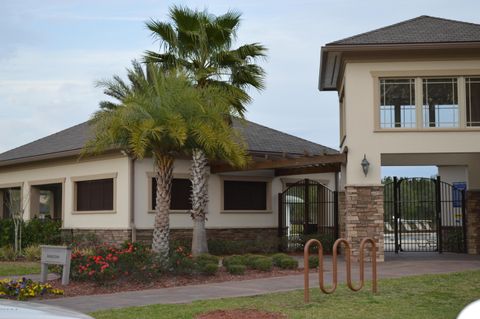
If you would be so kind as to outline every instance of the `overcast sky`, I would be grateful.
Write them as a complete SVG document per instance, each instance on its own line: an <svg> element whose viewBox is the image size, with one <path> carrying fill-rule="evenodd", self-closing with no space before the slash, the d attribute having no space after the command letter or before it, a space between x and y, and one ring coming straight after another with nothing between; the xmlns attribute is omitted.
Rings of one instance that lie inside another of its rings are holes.
<svg viewBox="0 0 480 319"><path fill-rule="evenodd" d="M267 72L266 89L261 93L251 92L255 100L248 108L247 119L334 148L338 148L338 109L336 92L318 92L319 48L326 43L421 15L428 15L479 23L480 1L409 0L394 1L342 0L320 1L294 0L288 1L252 0L226 1L82 0L73 1L59 0L0 0L0 153L7 150L87 120L98 107L98 102L103 98L101 90L94 86L95 81L108 78L115 74L123 76L132 59L139 58L146 49L159 49L144 26L144 22L151 18L165 20L171 4L182 4L193 8L206 9L215 14L221 14L232 8L244 13L237 43L261 42L269 48L268 60L262 63ZM410 174L429 175L435 170L409 170Z"/></svg>

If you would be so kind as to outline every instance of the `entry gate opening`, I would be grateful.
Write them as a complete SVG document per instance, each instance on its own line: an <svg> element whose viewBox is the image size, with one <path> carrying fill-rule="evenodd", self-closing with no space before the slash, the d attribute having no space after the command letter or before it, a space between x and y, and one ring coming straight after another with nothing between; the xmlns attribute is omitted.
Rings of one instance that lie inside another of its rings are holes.
<svg viewBox="0 0 480 319"><path fill-rule="evenodd" d="M385 251L404 252L457 252L462 253L466 252L465 190L444 182L439 177L435 179L427 178L396 178L388 179L384 186L384 217Z"/></svg>
<svg viewBox="0 0 480 319"><path fill-rule="evenodd" d="M304 179L288 186L286 190L279 194L278 199L279 203L278 230L278 236L285 239L287 247L282 247L283 249L292 250L302 250L306 241L311 238L319 239L326 244L330 248L338 237L338 193L328 188L319 182L308 179Z"/></svg>

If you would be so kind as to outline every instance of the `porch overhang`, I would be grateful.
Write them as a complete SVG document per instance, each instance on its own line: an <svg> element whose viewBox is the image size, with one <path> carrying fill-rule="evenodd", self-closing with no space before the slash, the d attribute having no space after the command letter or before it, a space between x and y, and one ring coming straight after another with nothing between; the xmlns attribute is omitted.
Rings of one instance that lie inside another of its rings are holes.
<svg viewBox="0 0 480 319"><path fill-rule="evenodd" d="M210 169L212 174L245 171L260 170L273 169L275 173L275 176L282 176L319 173L338 172L340 171L341 164L346 163L346 153L315 155L282 154L268 153L256 153L251 154L252 160L246 167L237 168L225 163L212 163Z"/></svg>

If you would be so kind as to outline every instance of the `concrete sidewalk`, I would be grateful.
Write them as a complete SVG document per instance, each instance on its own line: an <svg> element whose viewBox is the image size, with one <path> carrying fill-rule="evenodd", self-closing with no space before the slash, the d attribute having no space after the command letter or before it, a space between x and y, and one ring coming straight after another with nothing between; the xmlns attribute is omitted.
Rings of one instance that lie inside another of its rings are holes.
<svg viewBox="0 0 480 319"><path fill-rule="evenodd" d="M293 275L289 276L268 278L197 285L168 288L126 292L102 295L81 296L39 301L41 303L60 306L86 313L99 310L156 304L188 303L193 301L200 300L257 295L303 289L303 275ZM386 262L378 264L378 278L391 278L415 275L447 273L476 269L480 269L480 256L453 254L412 254L404 253L398 256L388 255ZM310 274L310 288L318 287L318 274ZM327 259L325 277L328 283L331 279L331 261ZM345 282L345 268L343 262L339 268L339 281ZM370 278L370 266L366 270L366 279ZM356 267L354 267L353 278L357 278L358 274Z"/></svg>

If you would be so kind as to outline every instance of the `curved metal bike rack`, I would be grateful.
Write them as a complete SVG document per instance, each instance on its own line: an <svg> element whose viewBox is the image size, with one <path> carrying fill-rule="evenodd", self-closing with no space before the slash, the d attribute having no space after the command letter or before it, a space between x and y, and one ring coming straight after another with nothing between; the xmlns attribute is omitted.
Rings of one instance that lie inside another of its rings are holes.
<svg viewBox="0 0 480 319"><path fill-rule="evenodd" d="M337 263L338 248L343 244L345 247L345 258L346 264L347 286L354 292L361 290L364 286L365 278L365 253L366 245L370 244L371 257L372 263L372 292L376 294L377 290L376 243L372 238L366 238L362 240L360 244L359 265L359 286L355 287L352 281L351 268L351 245L345 238L340 238L335 241L332 252L332 286L329 290L325 286L323 265L324 265L323 247L320 241L315 239L311 239L305 244L304 251L304 299L305 303L309 303L309 265L308 261L309 257L309 249L312 244L317 244L318 248L318 253L319 263L318 267L319 281L319 287L322 292L326 294L331 294L336 290L338 282L338 261Z"/></svg>

